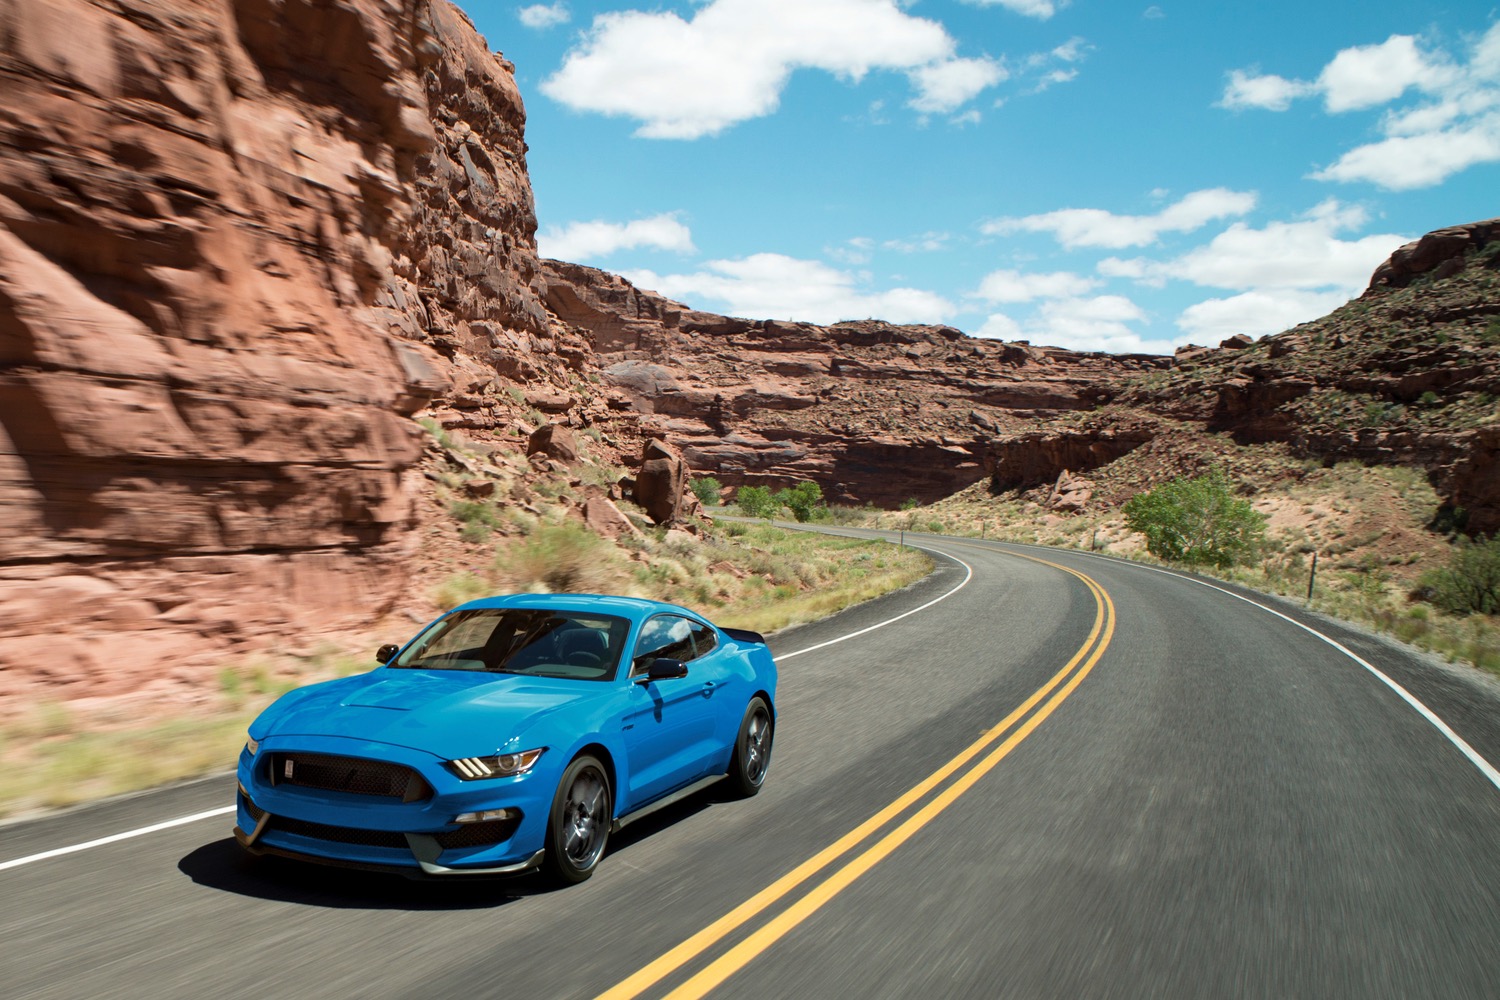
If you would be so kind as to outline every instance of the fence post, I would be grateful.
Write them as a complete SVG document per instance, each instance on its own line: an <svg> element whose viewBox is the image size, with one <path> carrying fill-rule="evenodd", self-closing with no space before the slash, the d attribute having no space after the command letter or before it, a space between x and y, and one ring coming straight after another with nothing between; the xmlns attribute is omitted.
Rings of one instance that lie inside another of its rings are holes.
<svg viewBox="0 0 1500 1000"><path fill-rule="evenodd" d="M1313 597L1317 566L1318 553L1315 551L1312 558L1307 594L1307 601L1311 601Z"/></svg>

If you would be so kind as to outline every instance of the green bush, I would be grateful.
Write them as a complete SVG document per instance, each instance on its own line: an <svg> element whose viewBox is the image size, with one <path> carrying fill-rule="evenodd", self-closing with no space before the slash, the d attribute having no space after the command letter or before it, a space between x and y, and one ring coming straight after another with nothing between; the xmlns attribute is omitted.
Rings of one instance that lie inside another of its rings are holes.
<svg viewBox="0 0 1500 1000"><path fill-rule="evenodd" d="M1257 552L1264 538L1266 517L1254 510L1248 501L1235 496L1227 475L1221 468L1199 477L1181 477L1129 500L1123 507L1128 529L1145 535L1149 552L1164 560L1225 568L1245 560Z"/></svg>
<svg viewBox="0 0 1500 1000"><path fill-rule="evenodd" d="M722 484L715 478L710 476L696 479L691 481L690 488L703 506L708 507L717 507L721 501Z"/></svg>
<svg viewBox="0 0 1500 1000"><path fill-rule="evenodd" d="M746 517L771 518L779 511L780 504L773 496L769 487L749 486L741 486L735 494L735 502Z"/></svg>
<svg viewBox="0 0 1500 1000"><path fill-rule="evenodd" d="M1437 608L1456 614L1494 614L1500 611L1500 538L1471 540L1461 537L1457 542L1447 566L1424 574L1421 581L1423 591Z"/></svg>
<svg viewBox="0 0 1500 1000"><path fill-rule="evenodd" d="M778 507L784 506L791 509L797 522L806 522L813 519L817 513L825 508L824 498L820 487L814 482L804 481L793 487L779 490L773 498Z"/></svg>
<svg viewBox="0 0 1500 1000"><path fill-rule="evenodd" d="M500 519L493 505L479 501L460 500L452 503L449 508L450 514L462 524L460 535L465 541L482 542L488 539L492 530L500 526Z"/></svg>

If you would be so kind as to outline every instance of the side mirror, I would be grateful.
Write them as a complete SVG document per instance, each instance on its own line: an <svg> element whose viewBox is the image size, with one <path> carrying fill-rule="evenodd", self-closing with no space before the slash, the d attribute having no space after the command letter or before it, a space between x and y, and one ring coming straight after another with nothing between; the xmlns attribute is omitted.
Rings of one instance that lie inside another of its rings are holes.
<svg viewBox="0 0 1500 1000"><path fill-rule="evenodd" d="M379 647L375 654L375 659L378 664L387 664L399 651L400 647L395 644L384 644Z"/></svg>
<svg viewBox="0 0 1500 1000"><path fill-rule="evenodd" d="M656 681L686 677L688 673L688 668L686 663L682 661L664 657L653 659L648 668L645 680L650 681Z"/></svg>

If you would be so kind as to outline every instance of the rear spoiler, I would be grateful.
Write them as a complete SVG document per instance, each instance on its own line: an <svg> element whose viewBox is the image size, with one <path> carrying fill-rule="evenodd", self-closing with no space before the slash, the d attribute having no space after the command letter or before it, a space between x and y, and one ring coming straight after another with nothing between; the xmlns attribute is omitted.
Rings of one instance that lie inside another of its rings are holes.
<svg viewBox="0 0 1500 1000"><path fill-rule="evenodd" d="M723 628L720 630L736 641L760 644L764 645L766 641L761 634L753 631L733 628Z"/></svg>

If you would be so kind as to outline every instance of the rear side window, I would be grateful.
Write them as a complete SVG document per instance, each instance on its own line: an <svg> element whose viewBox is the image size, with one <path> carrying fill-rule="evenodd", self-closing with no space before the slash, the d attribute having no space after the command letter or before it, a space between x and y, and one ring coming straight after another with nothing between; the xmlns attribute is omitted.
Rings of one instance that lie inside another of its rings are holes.
<svg viewBox="0 0 1500 1000"><path fill-rule="evenodd" d="M633 673L644 673L656 658L668 658L687 662L695 657L693 627L697 624L677 615L659 615L649 620L642 628L633 659Z"/></svg>
<svg viewBox="0 0 1500 1000"><path fill-rule="evenodd" d="M710 626L704 623L693 621L690 624L695 650L695 657L700 657L714 649L718 642L716 631Z"/></svg>

